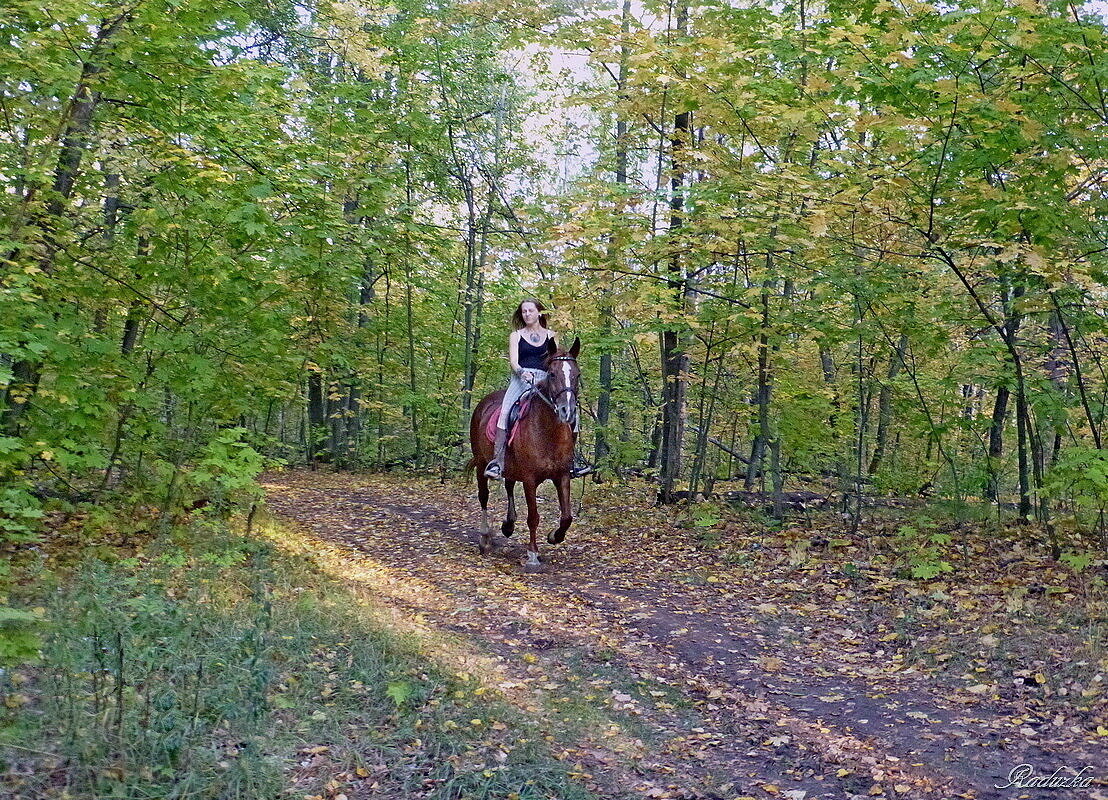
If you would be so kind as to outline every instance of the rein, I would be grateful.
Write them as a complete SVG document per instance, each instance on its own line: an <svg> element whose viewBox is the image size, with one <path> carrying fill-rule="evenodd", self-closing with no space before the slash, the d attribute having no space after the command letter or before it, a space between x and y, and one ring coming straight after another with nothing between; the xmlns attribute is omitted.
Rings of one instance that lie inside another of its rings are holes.
<svg viewBox="0 0 1108 800"><path fill-rule="evenodd" d="M549 397L537 386L533 386L524 396L532 395L537 396L552 410L556 410L555 403L560 396L567 393L571 395L573 399L575 410L577 405L577 393L571 388L567 386L560 390L551 397ZM557 356L550 359L551 363L558 361L569 361L576 362L576 359L571 356Z"/></svg>

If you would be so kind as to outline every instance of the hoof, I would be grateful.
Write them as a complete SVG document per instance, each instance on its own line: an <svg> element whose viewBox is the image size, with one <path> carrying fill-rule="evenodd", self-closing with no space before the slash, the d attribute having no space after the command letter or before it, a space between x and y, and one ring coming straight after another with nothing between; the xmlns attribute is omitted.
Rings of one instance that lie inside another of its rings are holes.
<svg viewBox="0 0 1108 800"><path fill-rule="evenodd" d="M543 564L539 563L532 564L532 563L526 561L522 563L522 572L530 574L535 574L543 572L545 569Z"/></svg>
<svg viewBox="0 0 1108 800"><path fill-rule="evenodd" d="M487 555L491 552L492 548L491 541L483 536L479 542L478 546L480 555Z"/></svg>
<svg viewBox="0 0 1108 800"><path fill-rule="evenodd" d="M524 572L529 573L536 573L542 571L543 565L539 558L537 553L529 552L527 556L521 561L521 565Z"/></svg>
<svg viewBox="0 0 1108 800"><path fill-rule="evenodd" d="M553 531L548 534L547 541L551 544L559 544L564 541L565 535L565 531Z"/></svg>
<svg viewBox="0 0 1108 800"><path fill-rule="evenodd" d="M514 532L514 523L510 523L506 521L502 523L501 530L502 534L506 537L512 536Z"/></svg>

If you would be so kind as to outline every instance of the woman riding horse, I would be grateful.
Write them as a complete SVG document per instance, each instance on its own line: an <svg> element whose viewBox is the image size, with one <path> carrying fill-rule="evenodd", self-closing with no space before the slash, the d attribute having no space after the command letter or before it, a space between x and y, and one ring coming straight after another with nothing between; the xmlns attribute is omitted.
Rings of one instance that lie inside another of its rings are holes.
<svg viewBox="0 0 1108 800"><path fill-rule="evenodd" d="M489 462L484 474L489 478L502 479L507 446L509 414L513 406L525 392L541 383L547 376L544 366L548 353L548 343L556 340L556 333L547 327L547 320L542 303L532 298L519 303L512 316L513 329L508 338L508 354L512 375L502 402L496 428L493 460ZM580 477L592 473L593 467L583 460L575 450L570 472L571 477ZM574 434L579 431L579 421L574 421Z"/></svg>
<svg viewBox="0 0 1108 800"><path fill-rule="evenodd" d="M535 390L528 407L512 428L510 448L504 446L507 433L502 411L511 404L503 402L504 390L489 393L476 405L470 420L471 465L477 468L478 498L482 512L479 550L483 555L493 551L493 541L488 518L489 478L484 469L493 459L493 446L497 421L501 420L500 464L507 502L507 513L501 526L502 535L512 536L516 519L515 486L521 483L527 507L528 545L523 566L526 572L541 569L537 535L540 518L537 502L537 488L547 480L556 486L560 514L557 527L546 536L549 544L557 544L563 541L573 519L570 498L571 467L577 436L575 424L579 416L578 392L580 372L577 362L581 343L577 338L568 350L559 349L549 336L541 369L527 375L530 368L521 365L520 371L533 380L520 379ZM535 304L533 311L537 317L540 308Z"/></svg>

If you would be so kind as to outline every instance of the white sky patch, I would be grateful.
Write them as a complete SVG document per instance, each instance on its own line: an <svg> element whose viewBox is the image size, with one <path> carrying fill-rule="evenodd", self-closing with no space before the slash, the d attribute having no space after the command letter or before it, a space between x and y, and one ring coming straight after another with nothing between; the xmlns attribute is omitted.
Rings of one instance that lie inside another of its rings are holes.
<svg viewBox="0 0 1108 800"><path fill-rule="evenodd" d="M597 121L595 114L588 106L573 101L577 86L595 79L588 53L533 45L511 54L514 70L526 91L533 92L539 112L528 116L524 123L522 133L536 159L548 168L548 184L540 188L554 194L585 172L598 157L592 133Z"/></svg>

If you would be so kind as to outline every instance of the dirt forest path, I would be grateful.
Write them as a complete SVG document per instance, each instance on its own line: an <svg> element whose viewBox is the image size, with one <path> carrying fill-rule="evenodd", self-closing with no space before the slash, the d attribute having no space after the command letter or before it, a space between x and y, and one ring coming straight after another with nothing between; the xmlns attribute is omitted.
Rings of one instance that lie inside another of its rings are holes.
<svg viewBox="0 0 1108 800"><path fill-rule="evenodd" d="M503 667L501 686L521 697L524 708L553 707L568 720L576 713L562 687L575 686L632 734L592 740L587 734L564 754L575 770L602 795L657 798L785 797L794 800L867 797L976 798L1104 797L1108 758L1084 737L1055 729L1044 747L1033 722L1014 718L1011 707L963 686L943 685L902 663L895 629L851 606L849 589L820 598L804 573L760 574L697 545L689 531L669 526L657 511L609 500L587 509L561 546L545 546L545 533L556 514L556 501L548 491L541 503L545 573L524 575L519 566L525 523L488 558L476 553L478 508L473 491L460 481L448 483L303 472L269 476L264 482L269 511L373 572L379 601L464 641ZM1097 780L1087 789L999 788L1019 764L1031 764L1038 776L1090 766ZM492 516L498 522L504 506L501 498Z"/></svg>

